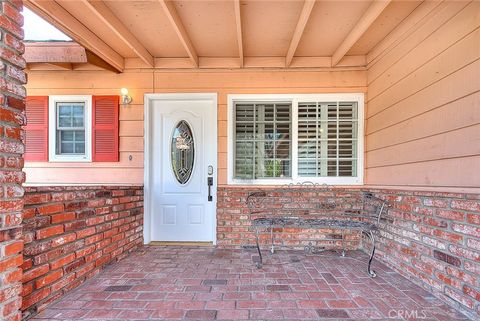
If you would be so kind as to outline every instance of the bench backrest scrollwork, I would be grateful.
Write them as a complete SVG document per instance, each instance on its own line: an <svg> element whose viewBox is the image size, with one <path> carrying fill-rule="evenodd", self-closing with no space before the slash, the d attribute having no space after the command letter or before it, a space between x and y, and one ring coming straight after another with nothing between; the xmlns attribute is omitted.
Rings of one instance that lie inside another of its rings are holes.
<svg viewBox="0 0 480 321"><path fill-rule="evenodd" d="M245 200L250 213L258 217L286 216L290 217L307 216L311 218L321 216L323 217L344 219L365 220L372 221L373 224L378 225L383 215L385 214L389 207L387 202L377 197L372 193L354 189L337 188L324 184L322 185L309 182L285 185L278 188L267 188L250 192Z"/></svg>
<svg viewBox="0 0 480 321"><path fill-rule="evenodd" d="M388 211L389 205L386 201L380 198L376 197L373 193L364 191L363 194L363 207L365 212L374 214L373 215L375 220L374 224L377 225L380 223L382 215ZM370 210L369 206L371 206Z"/></svg>
<svg viewBox="0 0 480 321"><path fill-rule="evenodd" d="M253 191L255 192L250 192L247 197L246 202L251 214L260 213L264 210L264 204L266 201L268 197L266 192L264 191Z"/></svg>

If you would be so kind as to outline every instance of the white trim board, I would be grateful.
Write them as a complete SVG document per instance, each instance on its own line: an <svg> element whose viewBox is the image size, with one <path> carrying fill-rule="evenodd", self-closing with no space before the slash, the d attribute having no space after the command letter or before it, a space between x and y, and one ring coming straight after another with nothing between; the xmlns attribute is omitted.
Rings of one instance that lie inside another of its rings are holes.
<svg viewBox="0 0 480 321"><path fill-rule="evenodd" d="M337 94L234 94L228 95L227 102L227 143L228 167L227 172L229 185L278 185L308 181L314 183L333 185L363 185L364 171L364 105L365 97L363 93L339 93ZM303 101L332 102L353 101L357 102L358 106L357 170L357 177L299 177L297 171L298 167L296 166L298 158L297 151L298 145L298 128L293 125L297 123L298 115L298 103ZM234 130L234 102L288 102L292 103L292 178L285 179L281 178L277 179L263 179L241 180L233 178L234 162L234 148L233 144Z"/></svg>
<svg viewBox="0 0 480 321"><path fill-rule="evenodd" d="M214 169L214 183L212 189L214 196L215 213L213 215L212 241L214 245L217 243L216 232L217 225L216 214L216 205L217 201L216 194L218 183L218 165L217 167L218 152L217 147L218 143L217 126L218 128L217 118L218 108L217 97L217 93L162 93L154 94L144 94L144 226L143 230L144 244L148 244L152 241L151 238L152 231L151 220L152 201L150 183L150 167L152 165L150 161L152 140L150 136L152 127L151 120L151 111L153 101L158 100L190 100L195 101L204 100L211 101L214 107L213 120L215 127L209 129L213 131L213 137L215 137L215 142L209 147L215 154L213 165Z"/></svg>

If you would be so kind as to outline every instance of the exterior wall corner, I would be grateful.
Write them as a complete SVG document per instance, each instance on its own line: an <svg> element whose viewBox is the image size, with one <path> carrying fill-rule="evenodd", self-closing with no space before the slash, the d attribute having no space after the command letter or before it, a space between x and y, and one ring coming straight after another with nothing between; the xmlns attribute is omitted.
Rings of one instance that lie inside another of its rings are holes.
<svg viewBox="0 0 480 321"><path fill-rule="evenodd" d="M26 64L22 56L24 51L22 26L23 18L21 13L23 6L22 1L1 1L0 6L0 142L0 320L17 321L21 319L20 307L21 303L22 279L22 271L21 266L23 262L22 249L23 251L22 229L23 189L22 185L25 180L25 176L23 172L24 134L22 127L26 122L24 112L26 91L24 85L26 81L26 75L24 71Z"/></svg>

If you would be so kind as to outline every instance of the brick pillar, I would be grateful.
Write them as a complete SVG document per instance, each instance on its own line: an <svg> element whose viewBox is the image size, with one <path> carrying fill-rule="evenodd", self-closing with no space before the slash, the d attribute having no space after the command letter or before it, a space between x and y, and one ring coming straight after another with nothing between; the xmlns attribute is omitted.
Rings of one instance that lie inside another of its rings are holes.
<svg viewBox="0 0 480 321"><path fill-rule="evenodd" d="M24 70L26 63L22 56L24 51L23 38L23 17L21 13L23 6L22 0L0 1L0 320L22 320L20 311L22 284L21 285L22 271L20 267L23 261L22 251L23 247L21 224L22 220L23 198L24 191L22 185L25 179L25 175L22 171L24 146L22 142L23 134L21 126L25 124L24 112L26 91L23 85L27 82Z"/></svg>

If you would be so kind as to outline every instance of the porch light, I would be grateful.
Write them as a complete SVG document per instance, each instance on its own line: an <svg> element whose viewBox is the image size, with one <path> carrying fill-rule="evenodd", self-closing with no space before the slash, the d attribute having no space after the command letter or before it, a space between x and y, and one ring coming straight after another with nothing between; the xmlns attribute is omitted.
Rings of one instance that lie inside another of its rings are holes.
<svg viewBox="0 0 480 321"><path fill-rule="evenodd" d="M130 104L132 101L132 97L128 95L128 89L126 88L121 88L121 91L120 89L122 104L125 105Z"/></svg>

